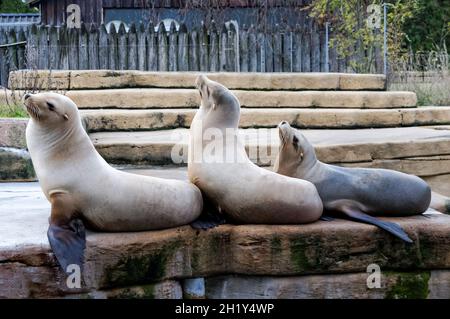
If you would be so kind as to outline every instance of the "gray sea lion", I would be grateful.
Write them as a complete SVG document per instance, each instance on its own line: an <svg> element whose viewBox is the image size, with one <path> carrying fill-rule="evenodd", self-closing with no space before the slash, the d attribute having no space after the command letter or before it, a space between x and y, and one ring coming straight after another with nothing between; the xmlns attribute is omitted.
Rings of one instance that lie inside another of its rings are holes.
<svg viewBox="0 0 450 319"><path fill-rule="evenodd" d="M233 220L238 223L279 224L297 224L314 222L319 219L322 213L322 203L316 189L312 183L274 173L259 167L251 162L246 154L244 146L238 138L238 127L240 116L240 104L237 98L224 86L201 75L195 81L201 97L201 104L191 124L188 163L188 174L191 182L198 186L206 198ZM213 152L212 145L217 146Z"/></svg>
<svg viewBox="0 0 450 319"><path fill-rule="evenodd" d="M110 166L97 152L82 125L77 107L74 102L65 96L53 93L26 94L24 103L31 118L26 130L27 144L40 185L45 195L51 204L51 214L49 222L48 239L58 261L65 272L70 264L82 265L85 240L83 223L95 230L116 232L123 231L138 231L168 228L188 224L197 218L202 210L202 198L200 189L188 182L137 175L117 170Z"/></svg>
<svg viewBox="0 0 450 319"><path fill-rule="evenodd" d="M340 167L323 163L317 159L314 148L300 131L293 128L286 122L282 122L278 125L280 140L280 151L274 166L274 171L284 175L308 180L315 185L323 202L325 211L339 212L352 219L376 225L386 230L407 242L413 242L398 224L379 220L370 215L387 216L405 216L421 214L428 209L431 197L431 190L427 183L418 177L391 170L381 169L350 168Z"/></svg>

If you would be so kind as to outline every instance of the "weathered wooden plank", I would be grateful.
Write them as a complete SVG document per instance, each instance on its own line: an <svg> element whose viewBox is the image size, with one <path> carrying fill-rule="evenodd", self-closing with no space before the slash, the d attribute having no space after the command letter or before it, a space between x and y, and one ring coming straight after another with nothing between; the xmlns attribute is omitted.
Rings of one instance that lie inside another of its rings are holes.
<svg viewBox="0 0 450 319"><path fill-rule="evenodd" d="M6 87L8 83L9 66L7 49L5 48L1 48L0 46L0 86ZM0 44L6 44L7 42L7 37L6 33L2 30L0 30Z"/></svg>
<svg viewBox="0 0 450 319"><path fill-rule="evenodd" d="M314 72L320 72L320 40L319 31L317 26L314 22L313 27L311 33L311 71Z"/></svg>
<svg viewBox="0 0 450 319"><path fill-rule="evenodd" d="M99 29L98 36L98 40L99 46L98 51L99 69L108 69L109 67L109 52L110 50L108 44L108 34L106 28L104 24L102 24Z"/></svg>
<svg viewBox="0 0 450 319"><path fill-rule="evenodd" d="M170 26L169 35L169 71L177 71L178 69L178 34L176 29L176 25L173 21Z"/></svg>
<svg viewBox="0 0 450 319"><path fill-rule="evenodd" d="M147 68L145 69L152 71L157 71L158 69L158 36L155 32L155 28L152 22L150 22L147 26L146 31L147 53Z"/></svg>
<svg viewBox="0 0 450 319"><path fill-rule="evenodd" d="M239 47L237 31L236 27L234 23L229 23L228 32L227 47L228 45L227 64L227 70L231 72L239 72Z"/></svg>
<svg viewBox="0 0 450 319"><path fill-rule="evenodd" d="M27 41L26 56L26 57L28 68L33 69L37 69L38 65L38 59L39 55L38 48L38 29L37 25L33 24L30 29Z"/></svg>
<svg viewBox="0 0 450 319"><path fill-rule="evenodd" d="M293 48L292 50L293 44L293 35L292 31L288 29L284 34L283 37L283 67L283 72L292 72L293 70Z"/></svg>
<svg viewBox="0 0 450 319"><path fill-rule="evenodd" d="M137 64L138 60L137 53L137 45L138 47L137 39L137 35L136 24L132 23L129 30L127 35L128 37L127 48L128 56L127 60L128 64L126 69L131 70L136 70L138 69Z"/></svg>
<svg viewBox="0 0 450 319"><path fill-rule="evenodd" d="M158 70L161 71L168 71L169 69L168 41L164 24L165 23L161 22L158 27Z"/></svg>
<svg viewBox="0 0 450 319"><path fill-rule="evenodd" d="M249 67L248 71L251 72L257 72L257 66L258 62L257 57L257 36L255 31L253 27L250 27L248 37L248 45L249 57L248 55L249 61Z"/></svg>
<svg viewBox="0 0 450 319"><path fill-rule="evenodd" d="M248 72L249 68L248 62L249 60L249 56L248 37L248 33L246 30L245 24L242 31L240 31L239 36L239 48L240 68L240 72Z"/></svg>
<svg viewBox="0 0 450 319"><path fill-rule="evenodd" d="M96 70L94 69L99 69L99 28L98 28L93 24L91 24L90 27L88 35L88 47L89 65L89 69Z"/></svg>
<svg viewBox="0 0 450 319"><path fill-rule="evenodd" d="M211 24L210 33L210 41L209 62L209 70L213 72L216 72L220 70L220 61L219 57L220 53L220 36L217 31L216 24L215 26L214 20Z"/></svg>
<svg viewBox="0 0 450 319"><path fill-rule="evenodd" d="M9 73L10 72L18 69L17 51L17 47L16 45L14 46L9 46L7 50L8 54ZM17 37L16 32L13 28L8 32L7 37L7 42L11 44L17 42Z"/></svg>
<svg viewBox="0 0 450 319"><path fill-rule="evenodd" d="M322 28L319 32L320 44L320 71L323 72L328 72L329 70L329 63L327 66L326 56L327 58L327 52L328 48L327 47L325 30L323 29L322 31Z"/></svg>
<svg viewBox="0 0 450 319"><path fill-rule="evenodd" d="M26 67L26 45L19 45L17 51L18 65L18 69L25 69ZM20 42L26 42L26 36L24 31L22 30L21 29L18 33L18 38L16 39Z"/></svg>
<svg viewBox="0 0 450 319"><path fill-rule="evenodd" d="M199 70L205 72L209 70L209 46L208 35L208 31L204 23L202 22L199 34L198 33L199 48L199 52L200 56L199 61Z"/></svg>
<svg viewBox="0 0 450 319"><path fill-rule="evenodd" d="M311 46L310 48L311 40L311 33L308 31L303 30L302 35L302 72L311 72Z"/></svg>
<svg viewBox="0 0 450 319"><path fill-rule="evenodd" d="M124 70L128 68L128 38L127 33L125 29L125 25L121 22L118 32L117 36L118 42L118 69L120 70Z"/></svg>
<svg viewBox="0 0 450 319"><path fill-rule="evenodd" d="M273 55L268 55L266 51L266 45L265 45L267 36L262 32L258 32L257 39L257 72L268 72L267 69L267 59L271 60L272 58L273 60Z"/></svg>
<svg viewBox="0 0 450 319"><path fill-rule="evenodd" d="M79 47L79 33L78 29L74 28L69 28L69 42L69 59L68 57L69 65L69 69L73 70L77 70L79 67L79 53L78 55Z"/></svg>
<svg viewBox="0 0 450 319"><path fill-rule="evenodd" d="M147 57L146 46L147 48L146 41L146 36L145 27L143 23L140 23L138 27L137 34L137 68L142 71L147 69L146 68L146 61Z"/></svg>
<svg viewBox="0 0 450 319"><path fill-rule="evenodd" d="M58 65L58 69L65 70L69 69L70 42L69 35L69 31L64 24L58 29L58 39L59 37L58 45L57 49L59 57Z"/></svg>
<svg viewBox="0 0 450 319"><path fill-rule="evenodd" d="M266 72L273 72L273 35L271 31L267 31L265 35L265 39L264 43L266 50Z"/></svg>
<svg viewBox="0 0 450 319"><path fill-rule="evenodd" d="M86 25L82 22L79 34L79 48L78 52L79 58L79 69L88 69L89 67L88 36L88 31Z"/></svg>
<svg viewBox="0 0 450 319"><path fill-rule="evenodd" d="M59 69L59 60L58 39L58 32L57 28L53 25L52 24L49 28L49 58L49 66L50 70Z"/></svg>
<svg viewBox="0 0 450 319"><path fill-rule="evenodd" d="M49 67L49 58L48 37L48 27L44 25L40 25L38 28L38 39L39 43L38 48L39 55L38 60L38 68L43 69L48 69Z"/></svg>
<svg viewBox="0 0 450 319"><path fill-rule="evenodd" d="M282 54L283 56L282 49L282 41L283 41L282 37L283 35L278 25L275 28L275 32L273 36L273 68L274 72L281 72L283 68L282 61Z"/></svg>
<svg viewBox="0 0 450 319"><path fill-rule="evenodd" d="M108 40L109 58L109 68L113 70L117 70L118 68L118 45L117 32L115 27L114 24L111 24L108 36Z"/></svg>
<svg viewBox="0 0 450 319"><path fill-rule="evenodd" d="M227 57L228 35L228 31L225 25L226 24L224 24L221 29L220 36L220 71L228 71L227 68Z"/></svg>
<svg viewBox="0 0 450 319"><path fill-rule="evenodd" d="M199 61L200 57L199 46L199 38L198 33L196 29L193 29L190 34L189 37L189 70L192 71L197 71L200 69L200 65Z"/></svg>
<svg viewBox="0 0 450 319"><path fill-rule="evenodd" d="M297 25L292 36L293 41L292 54L293 61L292 66L293 72L301 72L302 70L302 37L301 30L299 25Z"/></svg>
<svg viewBox="0 0 450 319"><path fill-rule="evenodd" d="M178 33L178 57L177 55L178 62L177 60L178 67L175 71L188 71L189 69L189 50L188 33L186 25L184 23L180 25Z"/></svg>

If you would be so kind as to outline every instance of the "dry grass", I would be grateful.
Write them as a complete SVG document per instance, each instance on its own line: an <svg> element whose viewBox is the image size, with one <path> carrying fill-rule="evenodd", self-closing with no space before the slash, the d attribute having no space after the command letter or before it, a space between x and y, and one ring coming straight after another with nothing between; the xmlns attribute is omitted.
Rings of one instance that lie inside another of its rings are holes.
<svg viewBox="0 0 450 319"><path fill-rule="evenodd" d="M392 72L388 80L388 89L399 91L414 91L417 95L419 106L450 106L450 66L449 62L450 58L445 48L438 52L434 51L426 54L411 54L402 62L398 62L391 66Z"/></svg>

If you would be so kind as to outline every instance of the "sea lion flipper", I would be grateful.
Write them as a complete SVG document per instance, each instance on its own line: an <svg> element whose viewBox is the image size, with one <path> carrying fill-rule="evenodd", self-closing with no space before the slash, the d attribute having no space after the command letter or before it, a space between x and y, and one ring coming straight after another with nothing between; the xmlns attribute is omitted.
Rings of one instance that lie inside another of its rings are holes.
<svg viewBox="0 0 450 319"><path fill-rule="evenodd" d="M347 207L342 207L342 212L350 218L357 221L374 225L386 231L408 243L413 243L413 242L402 228L398 224L391 222L383 221L359 211L357 208L351 207L345 206Z"/></svg>
<svg viewBox="0 0 450 319"><path fill-rule="evenodd" d="M219 210L215 204L202 192L203 199L204 203L202 213L199 218L194 221L190 225L193 229L200 230L205 230L209 229L214 228L227 222L223 214Z"/></svg>
<svg viewBox="0 0 450 319"><path fill-rule="evenodd" d="M74 216L76 216L76 210L72 200L69 194L61 193L52 193L50 197L52 208L50 220L50 224L48 230L47 235L50 245L55 256L64 272L67 272L69 265L76 264L82 269L84 257L84 252L86 244L85 228L82 221Z"/></svg>
<svg viewBox="0 0 450 319"><path fill-rule="evenodd" d="M335 218L329 215L322 214L322 217L321 215L320 220L325 221L333 221Z"/></svg>
<svg viewBox="0 0 450 319"><path fill-rule="evenodd" d="M63 271L67 272L68 266L74 264L82 268L84 259L84 252L86 244L84 226L81 220L77 219L72 219L68 225L59 226L55 224L50 224L47 234L50 245Z"/></svg>

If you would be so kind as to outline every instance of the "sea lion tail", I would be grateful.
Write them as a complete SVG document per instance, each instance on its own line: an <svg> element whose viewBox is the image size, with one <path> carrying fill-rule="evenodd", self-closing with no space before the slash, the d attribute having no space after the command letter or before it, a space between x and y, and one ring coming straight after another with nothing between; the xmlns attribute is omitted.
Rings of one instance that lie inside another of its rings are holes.
<svg viewBox="0 0 450 319"><path fill-rule="evenodd" d="M361 222L374 225L388 232L402 240L407 243L413 243L413 242L406 233L401 227L401 226L395 223L380 220L372 216L366 214L356 209L348 207L342 211L351 219Z"/></svg>

